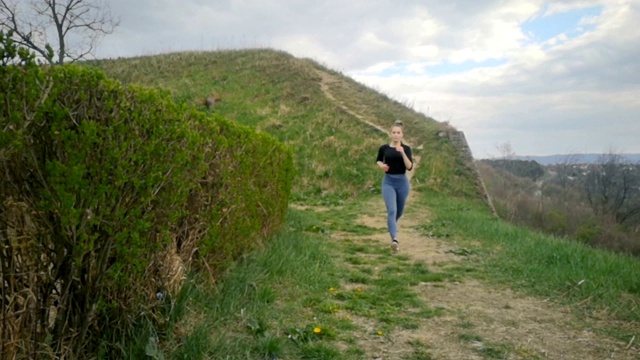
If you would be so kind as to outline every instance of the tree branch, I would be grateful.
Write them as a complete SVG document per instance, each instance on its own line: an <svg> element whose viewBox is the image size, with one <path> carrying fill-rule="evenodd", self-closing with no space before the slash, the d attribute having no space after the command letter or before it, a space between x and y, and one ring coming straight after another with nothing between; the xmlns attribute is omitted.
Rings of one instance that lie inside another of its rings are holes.
<svg viewBox="0 0 640 360"><path fill-rule="evenodd" d="M0 0L0 25L14 31L14 41L20 45L29 48L53 64L53 60L49 55L47 29L54 30L57 44L55 48L57 55L56 63L61 64L67 59L74 61L88 57L94 51L99 37L112 33L119 24L119 20L112 16L107 2L100 0L30 0L27 14L17 14L21 3L24 7L25 0L13 3L8 0ZM75 39L84 39L73 43L69 41Z"/></svg>

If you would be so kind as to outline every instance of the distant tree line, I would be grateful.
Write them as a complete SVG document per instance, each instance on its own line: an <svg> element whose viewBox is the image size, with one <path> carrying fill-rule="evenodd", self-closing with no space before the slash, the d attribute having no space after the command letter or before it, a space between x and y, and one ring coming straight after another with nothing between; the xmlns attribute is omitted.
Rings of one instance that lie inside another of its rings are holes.
<svg viewBox="0 0 640 360"><path fill-rule="evenodd" d="M583 164L577 161L575 156L567 156L563 163L543 166L532 160L517 160L509 157L496 160L480 160L478 165L499 215L508 221L534 228L543 232L574 239L591 245L640 256L640 164L631 162L617 153L602 154L596 163Z"/></svg>
<svg viewBox="0 0 640 360"><path fill-rule="evenodd" d="M484 160L496 169L509 172L510 173L517 176L536 180L545 175L545 171L542 165L533 160L523 160L501 159L497 159L495 160Z"/></svg>
<svg viewBox="0 0 640 360"><path fill-rule="evenodd" d="M617 154L603 154L595 164L571 164L551 165L547 168L555 173L554 180L563 187L573 183L572 186L582 190L582 195L597 216L609 219L620 225L639 225L640 221L640 164L636 164L625 161L623 157Z"/></svg>

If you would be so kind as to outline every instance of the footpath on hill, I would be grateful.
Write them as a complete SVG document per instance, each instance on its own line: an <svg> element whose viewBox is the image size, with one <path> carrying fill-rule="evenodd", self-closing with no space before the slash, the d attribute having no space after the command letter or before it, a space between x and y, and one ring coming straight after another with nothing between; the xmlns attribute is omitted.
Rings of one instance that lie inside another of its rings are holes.
<svg viewBox="0 0 640 360"><path fill-rule="evenodd" d="M640 353L627 348L626 343L599 334L589 328L567 308L541 299L522 295L500 286L469 277L454 281L423 283L414 289L419 292L421 299L432 308L442 309L442 314L422 321L419 329L394 332L389 341L362 338L359 345L368 352L370 359L399 359L411 352L410 341L418 341L426 345L434 359L584 359L640 359ZM431 272L446 271L449 266L461 265L467 258L458 252L459 248L445 240L427 237L419 232L418 226L428 221L429 209L415 207L411 198L418 195L413 191L407 206L407 212L399 223L401 245L399 254L426 263ZM377 235L360 236L363 242L374 241L386 245L389 241L384 213L380 210L380 215L366 215L356 219L357 223L380 230ZM509 348L509 357L487 355L488 350L495 349L496 345ZM366 208L384 209L384 203L381 199L372 199ZM352 234L342 233L331 236L333 241L358 238ZM481 334L481 340L461 339L465 333ZM472 324L473 328L465 331L465 324Z"/></svg>
<svg viewBox="0 0 640 360"><path fill-rule="evenodd" d="M422 321L420 328L395 331L389 338L379 339L363 337L359 342L360 347L367 350L367 359L404 359L411 350L407 343L418 341L426 345L431 358L456 360L465 359L625 359L640 359L640 353L633 347L616 339L605 336L588 327L587 322L576 317L569 308L541 299L522 295L504 287L468 276L457 281L446 281L439 283L424 283L416 287L421 299L432 308L442 309L442 314ZM452 242L442 239L428 237L419 231L419 226L429 222L429 209L420 207L414 199L420 195L412 190L407 206L407 211L399 223L400 255L408 256L411 260L425 262L432 272L445 271L447 267L459 265L467 259ZM359 235L347 233L338 233L331 236L332 241L358 238L365 243L371 241L387 244L389 240L387 232L383 200L381 196L372 199L364 208L381 210L374 214L370 212L355 219L357 223L378 230L376 235ZM320 87L328 98L335 101L346 111L381 131L386 131L340 103L330 92L332 75L318 70L321 80ZM473 324L473 333L482 335L477 339L460 339L465 332L465 324ZM492 355L491 351L497 345L510 348L506 358L497 351ZM592 325L598 320L590 319ZM420 159L415 159L418 167Z"/></svg>

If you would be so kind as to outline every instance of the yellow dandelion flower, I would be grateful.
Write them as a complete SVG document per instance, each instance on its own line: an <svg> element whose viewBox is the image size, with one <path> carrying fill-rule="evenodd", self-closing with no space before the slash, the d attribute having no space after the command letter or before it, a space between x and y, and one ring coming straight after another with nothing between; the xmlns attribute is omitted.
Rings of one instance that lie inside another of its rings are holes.
<svg viewBox="0 0 640 360"><path fill-rule="evenodd" d="M358 292L362 292L364 290L360 287L358 287L357 290Z"/></svg>
<svg viewBox="0 0 640 360"><path fill-rule="evenodd" d="M317 327L315 327L313 331L315 334L320 334L321 332L321 328Z"/></svg>
<svg viewBox="0 0 640 360"><path fill-rule="evenodd" d="M382 331L378 331L377 334L377 335L382 336L383 334L383 332Z"/></svg>
<svg viewBox="0 0 640 360"><path fill-rule="evenodd" d="M335 290L332 286L329 290L329 291L334 292Z"/></svg>

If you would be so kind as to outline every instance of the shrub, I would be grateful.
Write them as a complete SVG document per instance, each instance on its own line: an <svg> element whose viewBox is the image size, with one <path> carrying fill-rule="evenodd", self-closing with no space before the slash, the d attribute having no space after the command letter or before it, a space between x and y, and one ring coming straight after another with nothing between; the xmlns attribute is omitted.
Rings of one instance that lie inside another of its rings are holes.
<svg viewBox="0 0 640 360"><path fill-rule="evenodd" d="M640 256L640 242L633 235L620 230L618 225L614 223L609 223L607 224L603 224L599 231L592 235L590 243L592 246L617 252L629 254L635 256Z"/></svg>
<svg viewBox="0 0 640 360"><path fill-rule="evenodd" d="M288 200L295 172L290 149L284 147L264 133L256 133L248 128L238 126L224 119L217 117L199 123L198 132L203 138L208 149L204 154L204 162L209 164L206 175L200 182L196 192L192 192L192 204L198 204L196 207L208 224L215 224L200 246L202 253L210 262L219 263L234 258L248 250L257 240L270 236L282 223L288 204Z"/></svg>
<svg viewBox="0 0 640 360"><path fill-rule="evenodd" d="M121 341L139 324L164 325L167 305L179 290L195 259L196 269L207 269L214 277L230 261L272 234L282 224L294 173L290 151L275 140L219 118L208 118L205 114L171 100L167 93L131 86L125 87L96 71L73 66L37 68L32 55L20 51L2 36L3 65L0 70L0 167L0 240L3 249L0 253L2 323L0 327L1 358L50 357L86 358L98 352L108 357L120 356Z"/></svg>
<svg viewBox="0 0 640 360"><path fill-rule="evenodd" d="M602 225L594 222L586 222L580 225L576 230L575 238L579 241L587 244L591 244L598 238L603 234L604 230Z"/></svg>

